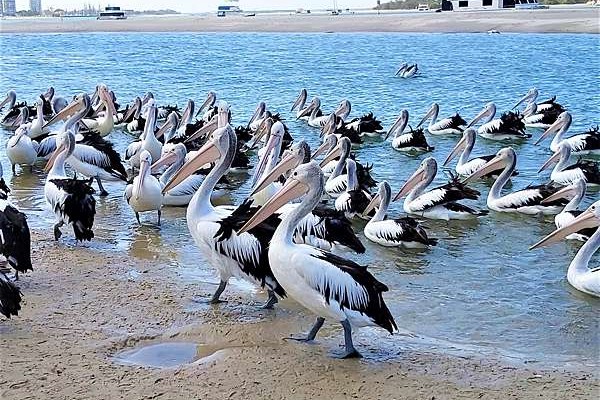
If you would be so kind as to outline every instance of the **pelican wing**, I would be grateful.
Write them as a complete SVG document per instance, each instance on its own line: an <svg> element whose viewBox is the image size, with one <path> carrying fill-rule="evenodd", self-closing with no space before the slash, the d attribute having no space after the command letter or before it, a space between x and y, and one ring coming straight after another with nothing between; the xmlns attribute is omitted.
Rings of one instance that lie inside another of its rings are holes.
<svg viewBox="0 0 600 400"><path fill-rule="evenodd" d="M37 156L40 157L47 157L51 155L56 149L56 136L48 136L40 142L39 141L39 146L37 152Z"/></svg>
<svg viewBox="0 0 600 400"><path fill-rule="evenodd" d="M2 272L0 272L0 314L4 315L6 318L10 318L13 315L18 315L18 312L21 308L20 303L22 299L20 290L17 286L13 284L7 276Z"/></svg>
<svg viewBox="0 0 600 400"><path fill-rule="evenodd" d="M4 255L11 267L20 272L25 272L29 270L33 270L31 262L31 240L30 233L25 214L19 211L11 205L5 203L4 210L0 211L0 254Z"/></svg>
<svg viewBox="0 0 600 400"><path fill-rule="evenodd" d="M572 150L576 152L586 150L591 150L600 149L600 134L596 133L585 133L573 136L566 139L565 140L570 146Z"/></svg>

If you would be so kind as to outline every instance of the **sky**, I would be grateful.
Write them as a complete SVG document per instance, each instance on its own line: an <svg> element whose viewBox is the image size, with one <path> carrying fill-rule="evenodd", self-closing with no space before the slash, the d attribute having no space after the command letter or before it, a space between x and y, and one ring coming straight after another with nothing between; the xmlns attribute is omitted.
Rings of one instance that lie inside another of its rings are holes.
<svg viewBox="0 0 600 400"><path fill-rule="evenodd" d="M83 3L90 3L96 6L117 5L125 9L143 10L154 9L163 9L167 8L182 12L205 12L215 11L218 5L225 4L236 4L224 1L212 0L179 0L175 1L171 0L42 0L42 6L44 10L50 7L68 9L82 8ZM299 8L310 9L316 9L331 8L334 2L333 0L282 0L278 1L260 0L240 0L238 4L244 10L279 9L295 9ZM369 8L376 6L376 0L337 0L337 4L338 8ZM29 0L16 0L17 10L25 10L29 9Z"/></svg>

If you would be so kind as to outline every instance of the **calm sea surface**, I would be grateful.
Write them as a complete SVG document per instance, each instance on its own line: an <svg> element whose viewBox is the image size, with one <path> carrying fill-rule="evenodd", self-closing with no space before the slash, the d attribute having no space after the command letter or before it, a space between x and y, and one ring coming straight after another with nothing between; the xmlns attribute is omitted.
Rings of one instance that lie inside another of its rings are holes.
<svg viewBox="0 0 600 400"><path fill-rule="evenodd" d="M539 88L543 99L553 95L574 114L573 133L600 122L599 39L592 35L381 34L100 34L1 35L0 92L16 89L19 100L35 101L35 96L52 84L63 97L82 91L91 92L99 81L110 85L123 105L150 89L160 103L176 103L183 106L189 97L200 103L210 89L232 105L234 124L245 124L259 100L266 101L270 109L282 113L294 137L318 144L318 133L303 122L297 122L289 109L300 89L306 86L310 96L320 95L326 112L334 108L343 97L352 100L354 117L372 110L388 127L403 107L409 110L414 125L434 100L440 103L442 118L457 111L470 120L487 101L494 101L500 110L507 110L532 86ZM583 366L598 366L600 301L572 289L566 281L566 268L580 245L569 242L530 252L526 248L553 229L552 219L492 213L478 222L426 222L432 236L440 239L439 245L427 252L406 252L381 248L366 241L367 254L350 258L370 265L374 274L391 288L386 298L399 326L418 335L426 345L524 360ZM165 271L175 279L197 280L200 285L216 282L213 269L202 263L185 224L185 208L164 210L164 223L160 230L151 225L140 227L122 197L123 185L107 184L111 196L98 200L97 239L90 246L104 252L114 248L138 258L156 258L174 268ZM51 234L52 217L44 203L41 165L31 174L18 171L13 178L4 150L9 131L0 132L0 156L7 180L13 189L13 202L29 215L30 225ZM394 151L388 143L371 141L357 151L359 160L373 164L375 179L388 181L396 191L425 156L410 157ZM549 155L548 142L536 147L532 141L517 145L519 174L512 189L547 180L549 173L538 176L536 171ZM422 72L418 79L404 80L392 76L401 60L417 61ZM435 150L432 155L442 162L457 138L428 137ZM241 184L228 201L238 204L249 190L248 175L233 177ZM365 334L382 341L383 350L404 347L403 339L384 338L367 330ZM122 153L132 137L119 130L108 136ZM479 139L474 154L489 154L499 150L500 144ZM484 183L475 185L484 194L477 205L484 208L488 189ZM598 191L587 194L584 207L598 197ZM400 215L400 202L394 204L390 215ZM362 234L363 222L357 222L354 228ZM439 172L436 182L442 183L446 177ZM144 220L153 223L155 217L147 215ZM241 290L253 290L250 286L238 285Z"/></svg>

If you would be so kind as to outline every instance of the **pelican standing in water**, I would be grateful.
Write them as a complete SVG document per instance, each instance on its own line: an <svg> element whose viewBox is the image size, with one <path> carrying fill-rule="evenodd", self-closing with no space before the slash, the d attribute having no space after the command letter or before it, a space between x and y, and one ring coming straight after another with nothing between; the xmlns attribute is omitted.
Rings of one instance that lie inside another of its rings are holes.
<svg viewBox="0 0 600 400"><path fill-rule="evenodd" d="M560 143L565 143L570 147L573 154L584 155L596 155L600 154L600 133L597 127L586 132L565 138L565 134L568 130L572 122L572 118L571 114L567 112L563 112L558 118L539 138L534 144L538 144L551 135L555 135L550 145L552 151L557 152Z"/></svg>
<svg viewBox="0 0 600 400"><path fill-rule="evenodd" d="M592 161L580 160L573 164L568 165L571 153L571 149L568 143L559 143L557 151L543 164L538 173L548 168L553 164L557 163L551 173L551 180L557 183L565 185L571 184L577 180L581 179L589 185L594 186L600 185L600 171L597 163Z"/></svg>
<svg viewBox="0 0 600 400"><path fill-rule="evenodd" d="M140 166L140 154L145 150L149 152L153 160L157 160L160 159L162 151L162 144L156 137L155 132L157 112L157 107L153 103L149 106L147 118L141 140L131 143L126 150L125 159L134 170Z"/></svg>
<svg viewBox="0 0 600 400"><path fill-rule="evenodd" d="M391 146L394 149L401 152L426 152L433 151L435 147L432 147L428 144L422 129L412 130L407 133L403 133L408 123L409 117L408 111L403 109L401 111L399 116L387 133L384 140L386 140L391 135L393 135Z"/></svg>
<svg viewBox="0 0 600 400"><path fill-rule="evenodd" d="M163 202L162 186L156 177L151 175L152 155L146 150L142 150L140 157L140 168L138 176L135 177L132 184L127 185L125 192L125 197L127 202L135 213L136 219L141 225L139 213L143 212L156 210L158 215L156 224L160 225L161 221L161 210Z"/></svg>
<svg viewBox="0 0 600 400"><path fill-rule="evenodd" d="M238 235L242 234L263 221L285 204L294 199L303 196L302 202L292 211L284 217L274 233L269 246L268 257L274 275L289 296L318 316L314 325L307 336L291 338L296 340L305 341L313 340L327 318L340 322L344 330L345 344L344 358L362 357L353 345L352 328L367 326L379 326L391 332L398 328L383 298L383 292L388 291L388 287L376 279L365 267L354 262L304 244L295 244L293 238L297 224L319 203L323 192L324 180L322 170L316 162L309 162L296 168L280 191L273 197L238 231Z"/></svg>
<svg viewBox="0 0 600 400"><path fill-rule="evenodd" d="M588 266L592 257L600 247L600 230L598 229L580 249L570 264L567 271L567 280L573 287L580 291L595 297L600 297L600 268L594 268L590 269ZM568 236L585 228L598 228L600 225L600 201L594 203L585 211L567 225L556 230L531 247L530 250L555 243Z"/></svg>
<svg viewBox="0 0 600 400"><path fill-rule="evenodd" d="M433 158L429 157L422 161L419 167L415 172L406 182L394 198L394 202L406 195L408 195L404 202L403 207L405 212L410 214L419 215L427 218L444 220L457 219L469 219L479 217L487 214L487 211L478 211L456 202L465 199L476 200L480 193L463 185L455 178L450 182L444 185L434 188L429 191L424 191L434 179L437 173L437 161Z"/></svg>
<svg viewBox="0 0 600 400"><path fill-rule="evenodd" d="M563 198L550 203L542 203L543 200L558 191L559 187L553 184L531 185L522 190L516 191L503 196L501 194L502 190L510 178L516 167L517 157L515 151L510 147L506 147L497 152L496 156L475 172L467 177L463 182L466 183L475 179L482 177L499 168L503 168L503 170L493 184L487 198L487 206L492 210L499 212L514 212L532 215L544 214L545 215L553 215L559 213L563 206L567 203Z"/></svg>
<svg viewBox="0 0 600 400"><path fill-rule="evenodd" d="M12 170L13 174L16 174L16 165L25 166L29 166L30 171L33 172L33 166L37 159L38 155L39 143L38 143L30 138L30 129L27 125L23 125L16 130L14 135L9 138L6 145L6 154L12 166Z"/></svg>
<svg viewBox="0 0 600 400"><path fill-rule="evenodd" d="M425 230L415 219L408 217L397 219L386 219L386 217L391 199L391 188L387 181L382 181L379 186L378 192L364 210L362 215L366 215L378 206L377 212L366 225L364 229L365 236L371 241L386 247L400 247L412 249L418 249L425 248L436 245L438 239L430 239Z"/></svg>
<svg viewBox="0 0 600 400"><path fill-rule="evenodd" d="M430 134L434 135L457 134L462 133L467 122L457 113L451 117L445 118L439 121L437 120L439 112L439 105L434 102L430 107L426 114L415 128L418 128L425 122L430 119L428 130Z"/></svg>

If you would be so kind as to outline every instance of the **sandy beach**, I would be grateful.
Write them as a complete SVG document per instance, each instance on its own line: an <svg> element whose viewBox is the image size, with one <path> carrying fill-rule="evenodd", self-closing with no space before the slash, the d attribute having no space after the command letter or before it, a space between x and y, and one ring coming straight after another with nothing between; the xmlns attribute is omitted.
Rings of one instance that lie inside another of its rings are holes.
<svg viewBox="0 0 600 400"><path fill-rule="evenodd" d="M361 335L357 335L357 344L366 352L363 360L340 360L331 356L341 347L341 333L336 326L327 324L315 345L286 341L281 338L308 328L314 318L288 299L272 311L259 310L264 294L249 295L232 287L228 290L228 302L216 308L196 302L214 289L212 285L178 279L178 270L161 262L109 252L110 242L94 248L54 243L45 232L34 232L34 272L23 276L19 283L26 297L19 317L0 323L0 399L177 399L318 398L341 399L353 398L424 399L565 399L592 399L600 389L592 370L570 370L510 363L481 357L451 355L412 349L406 344L398 354L382 354L377 343L370 343ZM114 360L115 353L144 345L170 342L199 344L193 363L164 369L122 365ZM412 337L406 333L390 337L381 332L381 339L409 343Z"/></svg>
<svg viewBox="0 0 600 400"><path fill-rule="evenodd" d="M121 21L100 21L93 19L60 18L12 19L5 19L0 22L0 32L5 33L115 32L306 32L484 32L494 29L504 32L569 33L600 33L600 7L575 7L573 8L553 8L545 10L509 10L435 13L410 11L398 13L372 14L351 14L335 16L325 15L308 15L258 14L254 17L247 17L231 15L224 18L213 16L184 16L134 17Z"/></svg>

